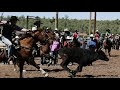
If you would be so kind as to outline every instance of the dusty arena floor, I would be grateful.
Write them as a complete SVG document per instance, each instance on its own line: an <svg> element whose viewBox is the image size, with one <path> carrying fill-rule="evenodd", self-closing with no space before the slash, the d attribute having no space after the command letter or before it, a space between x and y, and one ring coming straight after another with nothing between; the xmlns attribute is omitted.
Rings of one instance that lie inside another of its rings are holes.
<svg viewBox="0 0 120 90"><path fill-rule="evenodd" d="M107 62L98 60L99 61L95 61L92 66L88 66L84 67L81 73L77 73L76 79L77 78L120 78L120 49L119 51L115 50L114 51L113 49L111 53L112 57L110 57L110 61ZM44 66L40 65L43 69L49 73L49 77L52 78L70 78L68 73L61 68L59 64L61 61L60 59L59 62L57 66L52 66L52 65L48 67L45 64ZM19 78L19 73L20 72L12 70L14 69L14 68L12 64L10 65L8 65L0 63L0 78ZM44 77L36 68L30 65L25 65L26 72L23 73L25 79L26 78L39 78ZM76 64L72 66L68 66L72 69L75 69L77 65ZM37 59L35 60L38 65L41 62Z"/></svg>

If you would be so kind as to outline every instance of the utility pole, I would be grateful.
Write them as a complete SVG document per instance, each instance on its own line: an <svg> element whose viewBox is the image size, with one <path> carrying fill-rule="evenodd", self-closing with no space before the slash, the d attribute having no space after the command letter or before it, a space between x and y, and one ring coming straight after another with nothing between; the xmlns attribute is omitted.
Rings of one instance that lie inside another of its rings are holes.
<svg viewBox="0 0 120 90"><path fill-rule="evenodd" d="M4 12L2 12L0 20L1 22L3 20L3 16ZM0 33L2 34L3 27L0 27Z"/></svg>
<svg viewBox="0 0 120 90"><path fill-rule="evenodd" d="M96 12L94 12L94 35L96 31Z"/></svg>
<svg viewBox="0 0 120 90"><path fill-rule="evenodd" d="M58 28L58 12L56 12L56 16L55 23L55 28L59 29Z"/></svg>
<svg viewBox="0 0 120 90"><path fill-rule="evenodd" d="M34 19L39 20L39 17L38 16L34 17L36 16L27 16L26 25L27 30L29 26L29 19Z"/></svg>
<svg viewBox="0 0 120 90"><path fill-rule="evenodd" d="M1 16L1 20L0 21L2 21L4 12L2 12Z"/></svg>
<svg viewBox="0 0 120 90"><path fill-rule="evenodd" d="M29 19L28 21L29 17L30 16L27 16L26 27L28 30L28 25Z"/></svg>
<svg viewBox="0 0 120 90"><path fill-rule="evenodd" d="M90 12L90 16L89 27L89 35L90 35L92 31L91 28L91 22L92 12Z"/></svg>

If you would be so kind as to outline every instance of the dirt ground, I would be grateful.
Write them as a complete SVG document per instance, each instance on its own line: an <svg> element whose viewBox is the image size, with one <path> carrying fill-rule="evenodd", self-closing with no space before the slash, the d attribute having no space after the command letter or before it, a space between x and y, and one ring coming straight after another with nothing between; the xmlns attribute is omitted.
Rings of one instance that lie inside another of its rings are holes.
<svg viewBox="0 0 120 90"><path fill-rule="evenodd" d="M94 62L92 66L87 66L83 68L82 72L78 73L77 74L76 78L120 78L120 49L119 51L115 50L112 50L111 54L112 56L108 62L99 60ZM49 73L49 77L52 78L70 78L68 73L62 69L60 65L59 65L61 61L60 59L59 62L57 66L52 65L48 67L45 65L39 65ZM14 68L12 64L8 65L0 63L0 78L19 78L19 73L20 72L12 70L14 69ZM39 78L44 77L36 68L30 65L25 65L26 72L23 73L24 78ZM72 69L74 69L78 66L75 64L71 66L68 66ZM40 64L40 60L39 59L35 59L36 63L39 64Z"/></svg>

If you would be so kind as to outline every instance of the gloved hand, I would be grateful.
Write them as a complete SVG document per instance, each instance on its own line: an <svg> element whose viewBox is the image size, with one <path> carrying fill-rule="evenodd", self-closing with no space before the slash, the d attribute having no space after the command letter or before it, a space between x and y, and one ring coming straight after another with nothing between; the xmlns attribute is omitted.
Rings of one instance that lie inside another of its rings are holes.
<svg viewBox="0 0 120 90"><path fill-rule="evenodd" d="M0 37L2 37L2 34L0 34Z"/></svg>
<svg viewBox="0 0 120 90"><path fill-rule="evenodd" d="M2 34L0 34L0 42L2 39Z"/></svg>

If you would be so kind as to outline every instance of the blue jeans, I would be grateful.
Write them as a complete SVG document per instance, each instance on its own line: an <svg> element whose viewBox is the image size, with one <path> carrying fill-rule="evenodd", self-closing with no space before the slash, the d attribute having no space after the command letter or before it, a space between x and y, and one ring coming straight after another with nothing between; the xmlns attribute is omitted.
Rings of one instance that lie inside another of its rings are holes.
<svg viewBox="0 0 120 90"><path fill-rule="evenodd" d="M6 44L8 49L8 56L9 58L12 54L12 42L10 40L3 36L0 37L2 42Z"/></svg>

